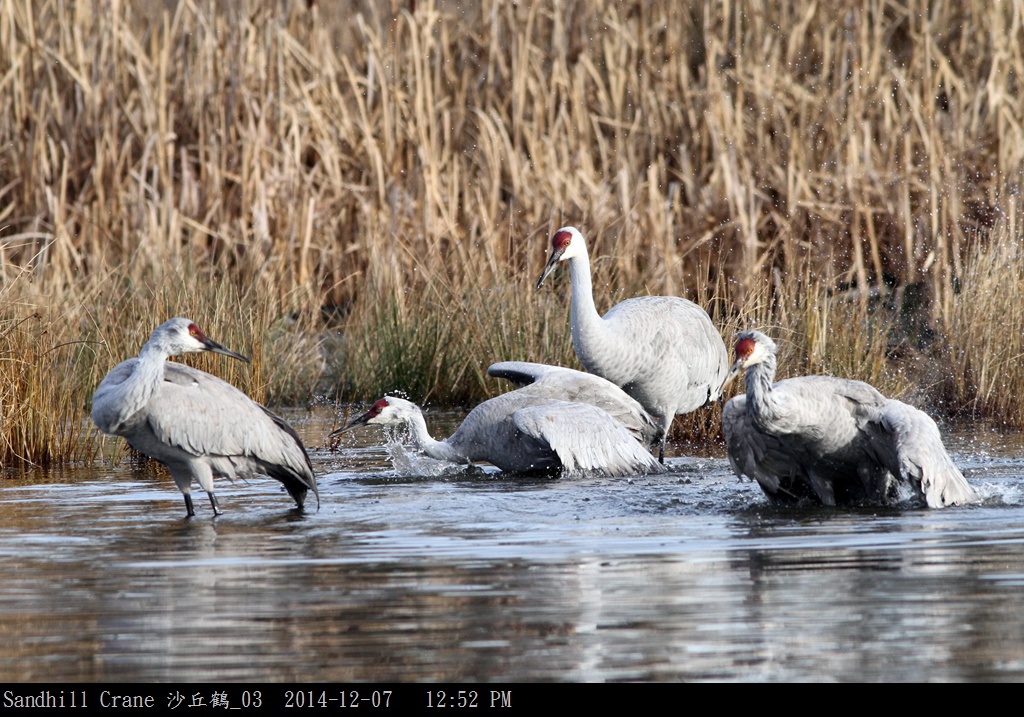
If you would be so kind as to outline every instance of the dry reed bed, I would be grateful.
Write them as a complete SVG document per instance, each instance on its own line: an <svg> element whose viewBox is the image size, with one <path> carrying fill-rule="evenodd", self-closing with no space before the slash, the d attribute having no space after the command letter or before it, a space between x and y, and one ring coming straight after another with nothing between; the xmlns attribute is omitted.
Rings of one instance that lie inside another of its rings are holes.
<svg viewBox="0 0 1024 717"><path fill-rule="evenodd" d="M321 305L332 307L346 339L335 379L348 397L405 388L415 400L471 401L497 388L483 373L490 361L516 358L574 364L568 337L566 282L539 293L531 291L552 230L568 222L583 228L594 255L599 306L643 292L685 295L707 305L726 336L752 321L783 338L786 373L824 370L871 380L898 394L916 385L917 363L890 361L896 315L869 297L911 285L927 296L923 321L960 357L994 321L962 320L956 290L979 278L964 266L970 246L983 253L998 218L1016 240L1016 195L1024 149L1017 78L1024 76L1022 9L1018 3L901 4L875 0L846 5L800 0L779 3L573 2L528 3L486 2L470 10L424 1L383 14L379 3L307 4L180 2L163 13L163 4L0 0L0 320L13 327L33 313L54 317L37 354L41 372L79 382L57 393L76 396L72 413L83 411L95 382L116 361L133 354L152 327L170 315L189 314L230 345L238 323L238 348L275 356L276 375L254 374L247 386L290 400L314 390L323 370ZM993 387L978 379L986 354L953 365L964 375L940 377L934 397L986 414L1021 421L1017 401L992 402ZM125 332L115 351L78 352L72 370L47 370L46 346L110 335L111 325ZM38 334L13 332L3 355L15 355ZM706 415L687 428L701 435L717 428ZM918 348L912 339L900 345L904 357Z"/></svg>
<svg viewBox="0 0 1024 717"><path fill-rule="evenodd" d="M81 281L76 292L54 299L23 278L0 290L5 315L0 321L0 464L23 462L47 466L57 462L91 460L99 453L98 437L88 418L92 392L107 371L120 361L136 355L159 321L178 315L196 317L205 331L222 343L250 357L251 365L210 355L187 357L187 362L231 381L257 400L264 400L271 385L290 402L308 402L307 387L316 385L335 349L302 321L286 315L274 297L262 292L240 292L231 284L209 283L195 272L161 276L159 280L133 278L118 270ZM11 289L19 293L19 304L9 303Z"/></svg>

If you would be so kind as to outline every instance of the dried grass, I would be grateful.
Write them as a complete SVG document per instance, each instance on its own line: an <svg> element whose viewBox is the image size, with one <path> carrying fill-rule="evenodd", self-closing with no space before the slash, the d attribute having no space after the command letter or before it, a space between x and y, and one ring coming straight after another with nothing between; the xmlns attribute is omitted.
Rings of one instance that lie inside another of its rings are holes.
<svg viewBox="0 0 1024 717"><path fill-rule="evenodd" d="M344 396L368 398L381 390L405 389L418 400L468 403L496 390L482 372L492 360L529 359L574 365L568 335L567 290L532 292L552 230L570 222L585 231L595 262L598 306L640 293L682 295L708 306L726 337L750 322L773 329L784 341L784 371L825 371L867 379L904 395L914 390L919 362L891 360L932 350L918 336L944 337L958 317L958 290L974 280L963 264L971 241L983 247L998 217L1015 215L1024 154L1023 106L1017 83L1024 74L1022 7L1016 3L942 3L923 10L878 0L839 6L810 0L779 2L487 2L469 9L449 2L379 3L280 3L275 1L146 3L0 0L0 321L10 337L4 356L80 341L122 330L124 344L99 350L82 370L38 369L82 383L62 390L82 411L102 371L134 351L166 314L190 313L215 335L276 357L245 380L257 395L294 399L314 391L325 369L336 373ZM926 299L909 339L899 296L909 286ZM16 328L34 312L45 318L45 330ZM703 416L698 435L716 430L716 419Z"/></svg>
<svg viewBox="0 0 1024 717"><path fill-rule="evenodd" d="M1020 399L1024 377L1024 240L1019 227L1007 221L997 229L990 243L974 243L965 265L963 290L955 302L950 324L949 370L942 374L950 411L976 418L984 418L1005 426L1024 427L1024 404Z"/></svg>

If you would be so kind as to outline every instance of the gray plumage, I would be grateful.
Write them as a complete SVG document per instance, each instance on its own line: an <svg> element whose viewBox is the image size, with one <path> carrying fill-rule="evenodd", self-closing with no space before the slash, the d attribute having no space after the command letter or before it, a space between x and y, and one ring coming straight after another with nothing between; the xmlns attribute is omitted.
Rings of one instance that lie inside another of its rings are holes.
<svg viewBox="0 0 1024 717"><path fill-rule="evenodd" d="M614 383L639 402L659 423L661 433L659 459L663 460L665 442L675 415L688 413L718 398L723 379L728 369L728 355L724 342L705 311L700 306L679 297L647 296L628 299L612 307L602 318L594 305L589 257L584 239L575 227L564 227L554 234L548 262L537 284L538 289L560 261L568 261L572 285L571 330L575 352L585 369Z"/></svg>
<svg viewBox="0 0 1024 717"><path fill-rule="evenodd" d="M823 376L796 377L773 383L776 367L776 344L759 331L744 331L736 341L736 358L726 382L745 369L746 393L730 399L724 407L722 419L730 463L736 475L755 479L768 497L784 503L810 499L825 505L874 503L889 504L897 502L900 482L907 485L932 508L968 503L978 498L945 450L936 423L922 411L896 400L886 398L866 382Z"/></svg>
<svg viewBox="0 0 1024 717"><path fill-rule="evenodd" d="M612 383L602 377L562 367L526 362L499 362L488 367L488 374L493 377L506 379L520 387L516 392L517 395L592 405L604 411L626 428L632 436L646 446L652 446L660 437L660 427L638 402Z"/></svg>
<svg viewBox="0 0 1024 717"><path fill-rule="evenodd" d="M165 361L168 357L186 353L212 351L248 362L247 358L211 341L190 319L174 318L157 327L136 358L122 362L107 374L93 396L92 419L104 433L123 436L134 449L166 465L185 500L188 515L192 517L191 483L193 479L208 493L215 515L221 512L213 491L213 476L233 478L265 473L281 482L300 508L309 489L319 498L313 468L299 437L286 422L225 381L186 365Z"/></svg>
<svg viewBox="0 0 1024 717"><path fill-rule="evenodd" d="M620 475L661 472L663 468L639 441L649 441L657 432L656 425L637 403L612 384L597 377L570 369L518 362L494 364L488 371L490 375L507 378L524 386L481 403L470 412L456 431L442 442L429 436L422 412L418 406L404 399L388 396L377 401L368 412L351 420L335 434L359 425L407 425L417 448L431 458L459 464L487 461L505 472L561 472L565 474Z"/></svg>

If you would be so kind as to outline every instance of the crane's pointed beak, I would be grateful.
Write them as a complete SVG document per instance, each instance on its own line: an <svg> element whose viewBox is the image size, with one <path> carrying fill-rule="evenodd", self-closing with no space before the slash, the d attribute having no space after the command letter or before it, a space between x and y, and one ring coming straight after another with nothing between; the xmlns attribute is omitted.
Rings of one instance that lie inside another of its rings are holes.
<svg viewBox="0 0 1024 717"><path fill-rule="evenodd" d="M718 390L719 396L723 395L724 390L729 383L744 371L744 359L737 358L731 366L726 376Z"/></svg>
<svg viewBox="0 0 1024 717"><path fill-rule="evenodd" d="M240 360L246 363L251 363L250 359L247 357L231 350L216 342L204 336L202 342L205 350L208 351L217 353Z"/></svg>
<svg viewBox="0 0 1024 717"><path fill-rule="evenodd" d="M545 280L556 268L564 251L552 251L548 261L536 285L536 290L538 290L542 287Z"/></svg>
<svg viewBox="0 0 1024 717"><path fill-rule="evenodd" d="M359 425L366 425L371 416L372 410L350 419L345 425L337 429L330 434L329 437L333 437L341 434Z"/></svg>

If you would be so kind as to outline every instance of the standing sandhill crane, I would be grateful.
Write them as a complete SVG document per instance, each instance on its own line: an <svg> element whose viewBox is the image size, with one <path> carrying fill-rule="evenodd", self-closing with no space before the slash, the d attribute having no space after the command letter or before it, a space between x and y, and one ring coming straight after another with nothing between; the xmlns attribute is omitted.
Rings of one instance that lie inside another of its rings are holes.
<svg viewBox="0 0 1024 717"><path fill-rule="evenodd" d="M769 498L781 502L793 502L808 498L826 505L873 502L887 504L897 502L899 482L907 484L932 508L968 503L978 498L946 452L935 422L923 412L898 400L888 399L867 383L825 376L804 376L773 382L776 369L776 345L766 334L751 330L739 334L735 347L736 358L725 383L745 369L746 394L733 397L724 407L722 422L733 472L755 479Z"/></svg>
<svg viewBox="0 0 1024 717"><path fill-rule="evenodd" d="M421 408L406 400L388 395L375 402L368 412L352 419L334 435L363 424L388 425L409 425L416 448L432 458L462 465L484 460L508 472L553 472L561 470L566 474L621 475L662 472L663 468L637 439L647 441L657 435L657 427L641 406L615 386L601 378L570 369L518 362L492 364L488 371L490 375L509 379L525 386L481 403L470 412L453 435L440 442L429 436Z"/></svg>
<svg viewBox="0 0 1024 717"><path fill-rule="evenodd" d="M571 330L576 355L586 370L612 382L638 401L660 423L659 461L663 463L665 443L675 415L688 413L719 398L723 379L728 369L728 355L724 342L705 311L693 302L678 297L644 296L624 300L613 307L602 317L597 313L593 297L589 255L583 236L575 227L563 227L553 235L549 259L537 284L538 290L561 261L568 260L572 287Z"/></svg>
<svg viewBox="0 0 1024 717"><path fill-rule="evenodd" d="M124 437L134 449L166 465L184 498L188 517L194 516L190 484L194 478L207 493L216 516L221 512L213 490L213 476L244 477L261 472L279 480L301 509L308 489L319 499L314 472L304 447L295 431L283 420L225 381L186 365L165 361L169 356L210 351L248 362L247 358L212 341L188 318L173 318L156 328L138 356L120 363L107 374L93 395L92 418L100 431Z"/></svg>

